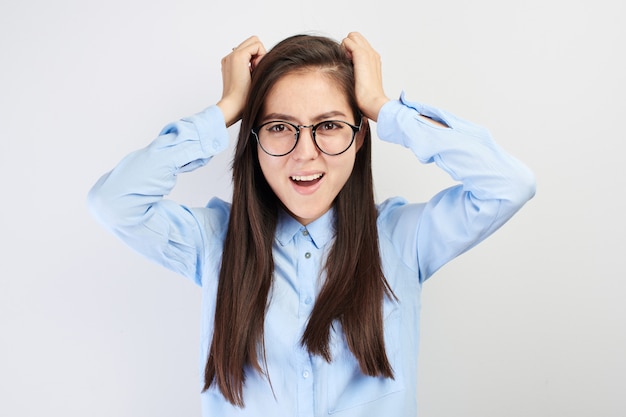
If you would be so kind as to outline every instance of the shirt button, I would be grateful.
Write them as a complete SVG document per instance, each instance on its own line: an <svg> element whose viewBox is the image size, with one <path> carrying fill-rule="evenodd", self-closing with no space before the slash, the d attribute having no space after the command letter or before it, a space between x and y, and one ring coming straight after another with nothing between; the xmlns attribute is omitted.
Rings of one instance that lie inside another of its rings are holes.
<svg viewBox="0 0 626 417"><path fill-rule="evenodd" d="M310 252L306 252L308 253L305 253L305 258L308 259L311 257L311 253Z"/></svg>
<svg viewBox="0 0 626 417"><path fill-rule="evenodd" d="M302 234L304 235L302 236L308 236L309 234L308 230L304 229L306 230L303 230Z"/></svg>
<svg viewBox="0 0 626 417"><path fill-rule="evenodd" d="M307 297L304 301L306 305L310 305L312 303L312 299L311 297Z"/></svg>
<svg viewBox="0 0 626 417"><path fill-rule="evenodd" d="M311 374L307 371L304 371L302 375L305 379L309 377L310 375Z"/></svg>

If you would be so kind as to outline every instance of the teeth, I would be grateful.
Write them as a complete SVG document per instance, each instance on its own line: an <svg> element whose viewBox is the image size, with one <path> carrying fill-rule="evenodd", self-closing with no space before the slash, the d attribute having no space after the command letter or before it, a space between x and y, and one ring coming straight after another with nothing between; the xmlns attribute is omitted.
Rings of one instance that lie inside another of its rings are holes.
<svg viewBox="0 0 626 417"><path fill-rule="evenodd" d="M319 174L315 174L306 176L291 176L291 179L295 181L312 181L320 178L324 175L320 173L317 173Z"/></svg>

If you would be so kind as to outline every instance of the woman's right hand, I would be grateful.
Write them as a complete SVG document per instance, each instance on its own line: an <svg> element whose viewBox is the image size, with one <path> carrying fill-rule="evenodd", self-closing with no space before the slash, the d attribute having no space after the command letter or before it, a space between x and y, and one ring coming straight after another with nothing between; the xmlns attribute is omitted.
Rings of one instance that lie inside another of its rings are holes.
<svg viewBox="0 0 626 417"><path fill-rule="evenodd" d="M251 73L266 53L265 48L261 42L256 36L252 36L233 49L232 52L222 59L221 64L222 68L223 90L221 99L217 104L223 114L227 127L237 122L241 117L244 108L251 82Z"/></svg>

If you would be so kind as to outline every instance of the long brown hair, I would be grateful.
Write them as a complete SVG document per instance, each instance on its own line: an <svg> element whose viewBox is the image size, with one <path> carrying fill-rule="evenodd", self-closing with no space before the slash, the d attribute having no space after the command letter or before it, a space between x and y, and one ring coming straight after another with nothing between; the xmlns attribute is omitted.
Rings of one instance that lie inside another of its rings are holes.
<svg viewBox="0 0 626 417"><path fill-rule="evenodd" d="M249 366L257 372L264 373L259 356L264 363L264 322L274 267L272 250L280 202L264 178L258 162L257 145L250 133L262 111L265 98L276 82L288 73L309 69L322 71L335 81L348 99L358 123L360 115L356 101L353 64L338 43L325 37L298 35L283 40L267 53L254 71L246 108L243 113L233 164L233 197L228 228L224 244L215 310L214 332L205 369L205 390L215 383L229 403L243 407L244 366ZM310 353L320 355L328 362L332 360L329 348L330 331L335 321L340 323L351 351L358 361L362 372L367 375L393 378L393 371L385 351L383 327L383 302L385 296L395 297L382 273L378 243L371 163L371 134L365 124L361 132L363 143L357 153L352 174L334 201L336 238L325 264L326 277L300 342Z"/></svg>

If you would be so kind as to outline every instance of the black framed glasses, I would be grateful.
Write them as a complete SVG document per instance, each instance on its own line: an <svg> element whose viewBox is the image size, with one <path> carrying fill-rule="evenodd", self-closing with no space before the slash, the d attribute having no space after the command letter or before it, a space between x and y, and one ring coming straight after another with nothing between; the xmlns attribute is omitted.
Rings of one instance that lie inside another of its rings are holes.
<svg viewBox="0 0 626 417"><path fill-rule="evenodd" d="M313 125L304 126L281 120L269 121L251 130L255 137L259 145L264 152L272 156L285 156L294 150L300 137L301 129L310 128L313 140L317 148L323 153L327 155L333 156L341 154L347 151L354 141L356 133L361 129L362 123L362 117L358 127L347 122L338 120L326 120Z"/></svg>

